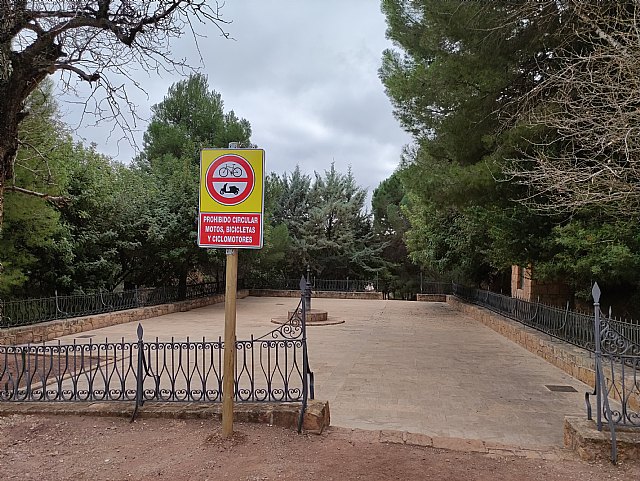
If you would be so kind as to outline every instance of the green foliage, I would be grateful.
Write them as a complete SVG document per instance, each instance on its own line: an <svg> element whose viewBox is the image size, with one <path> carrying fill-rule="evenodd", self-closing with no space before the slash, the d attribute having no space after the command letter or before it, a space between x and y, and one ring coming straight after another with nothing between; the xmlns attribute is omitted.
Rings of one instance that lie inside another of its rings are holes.
<svg viewBox="0 0 640 481"><path fill-rule="evenodd" d="M640 233L635 222L622 220L607 222L597 222L581 219L554 228L547 249L554 254L550 259L537 265L537 269L544 278L562 279L576 290L586 300L589 296L589 286L595 281L604 286L620 286L639 283L638 273L640 266Z"/></svg>
<svg viewBox="0 0 640 481"><path fill-rule="evenodd" d="M308 197L310 206L307 219L304 224L303 238L306 250L303 261L309 264L317 275L327 279L342 279L355 276L370 275L381 264L377 257L381 247L374 245L369 214L363 213L366 191L358 187L350 170L345 174L339 174L333 163L323 176L317 173Z"/></svg>
<svg viewBox="0 0 640 481"><path fill-rule="evenodd" d="M174 84L163 101L152 108L153 116L144 138L144 151L138 162L139 169L145 173L144 181L149 187L149 224L145 252L136 277L139 281L143 277L152 278L154 283L160 284L178 280L181 286L185 286L190 272L199 271L218 276L221 265L221 255L215 251L208 251L197 246L196 222L197 218L200 152L202 148L226 147L230 141L236 141L243 145L250 145L251 128L245 119L238 119L232 111L225 113L220 93L210 90L205 76L193 75L187 79Z"/></svg>
<svg viewBox="0 0 640 481"><path fill-rule="evenodd" d="M291 174L284 173L282 177L272 176L272 182L267 185L267 192L269 197L274 199L275 205L272 211L272 221L274 225L285 224L296 246L294 250L299 251L304 257L304 242L305 224L309 219L311 184L311 177L301 172L297 165ZM301 256L296 262L304 264L309 260Z"/></svg>
<svg viewBox="0 0 640 481"><path fill-rule="evenodd" d="M373 230L378 245L382 247L381 256L385 264L378 277L378 288L384 292L394 292L394 297L402 297L419 289L418 281L420 273L420 269L417 264L411 261L405 240L410 224L405 214L409 200L402 182L400 172L396 171L389 178L385 180L374 190L372 198ZM428 278L436 277L433 272L429 272Z"/></svg>
<svg viewBox="0 0 640 481"><path fill-rule="evenodd" d="M0 275L0 297L19 295L36 295L41 292L48 292L58 283L52 270L57 258L61 263L71 259L71 251L65 227L60 224L59 215L54 206L43 198L16 192L6 192L4 224L0 242L0 262L4 268ZM68 174L65 169L66 159L73 150L72 140L58 118L58 108L52 96L52 82L43 82L38 89L28 98L25 108L29 115L22 123L19 131L20 145L15 162L14 184L31 192L48 192L54 195L63 193L65 180Z"/></svg>
<svg viewBox="0 0 640 481"><path fill-rule="evenodd" d="M53 265L72 261L71 249L64 226L60 225L58 213L42 199L10 193L5 197L5 226L0 244L0 259L4 267L0 280L0 297L5 298L16 296L36 296L43 292L50 292L57 284L56 276L51 271Z"/></svg>
<svg viewBox="0 0 640 481"><path fill-rule="evenodd" d="M385 51L380 75L400 121L407 130L414 134L416 146L406 151L399 177L407 196L402 208L410 225L405 235L410 257L432 276L452 276L461 281L501 288L500 282L512 262L535 260L540 253L536 248L551 231L547 221L515 207L511 201L519 192L501 177L503 159L527 145L527 137L535 134L524 129L503 131L500 115L508 115L513 101L533 86L546 60L538 55L559 39L555 37L556 25L541 13L539 19L533 16L526 22L515 17L520 6L513 2L477 2L433 0L406 2L402 0L384 0L382 4L389 26L388 35L401 50Z"/></svg>
<svg viewBox="0 0 640 481"><path fill-rule="evenodd" d="M146 219L147 193L144 189L144 181L123 165L114 162L94 150L77 146L76 158L70 170L71 179L67 187L68 202L60 209L62 222L67 226L73 254L73 262L66 266L66 272L61 268L70 283L61 287L75 292L102 289L111 290L130 277L137 264L148 223Z"/></svg>
<svg viewBox="0 0 640 481"><path fill-rule="evenodd" d="M315 275L327 279L332 278L343 279L347 277L358 278L370 277L385 264L380 258L382 247L373 233L370 215L365 212L366 191L358 187L350 170L345 174L338 172L333 164L323 175L316 173L313 181L309 175L303 174L298 166L291 173L280 176L272 173L267 180L267 216L273 247L270 256L280 255L282 259L279 270L274 270L272 275L280 277L300 277L309 265Z"/></svg>

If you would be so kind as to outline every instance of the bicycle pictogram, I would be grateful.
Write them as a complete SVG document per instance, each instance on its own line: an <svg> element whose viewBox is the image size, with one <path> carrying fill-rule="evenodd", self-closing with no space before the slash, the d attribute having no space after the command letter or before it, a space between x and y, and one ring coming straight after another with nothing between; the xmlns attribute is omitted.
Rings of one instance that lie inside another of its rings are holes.
<svg viewBox="0 0 640 481"><path fill-rule="evenodd" d="M237 165L231 162L230 162L223 165L218 171L218 175L221 177L233 177L237 178L242 177L244 173L242 169Z"/></svg>
<svg viewBox="0 0 640 481"><path fill-rule="evenodd" d="M211 199L223 205L230 206L237 205L245 201L252 194L255 183L255 174L251 165L248 161L239 155L231 154L226 154L216 158L207 169L205 177L207 191Z"/></svg>

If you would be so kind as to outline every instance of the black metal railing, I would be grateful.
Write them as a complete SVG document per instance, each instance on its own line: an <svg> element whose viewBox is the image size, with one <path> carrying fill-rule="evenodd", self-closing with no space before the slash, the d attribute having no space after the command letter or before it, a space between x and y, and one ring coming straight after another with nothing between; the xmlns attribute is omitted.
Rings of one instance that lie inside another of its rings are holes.
<svg viewBox="0 0 640 481"><path fill-rule="evenodd" d="M320 279L311 277L310 280L314 291L360 292L376 291L378 283L377 279L370 279L366 280L360 279ZM249 288L256 289L291 290L297 290L301 279L286 279L280 279L258 280L244 281Z"/></svg>
<svg viewBox="0 0 640 481"><path fill-rule="evenodd" d="M481 290L454 284L453 293L456 297L488 309L556 338L593 352L595 348L595 340L593 322L593 315L586 314L529 301L502 295L485 290ZM608 323L633 343L640 345L640 325L607 318Z"/></svg>
<svg viewBox="0 0 640 481"><path fill-rule="evenodd" d="M392 286L386 281L378 278L360 279L322 279L311 276L310 281L314 291L364 292L383 292L388 293L398 289L397 298L407 298L415 300L417 294L453 294L453 282L437 282L424 280L420 277L411 278L406 282ZM289 278L271 278L267 279L250 279L245 281L247 289L297 290L299 279ZM409 295L401 295L400 291L404 292Z"/></svg>
<svg viewBox="0 0 640 481"><path fill-rule="evenodd" d="M452 295L453 293L454 284L450 282L430 282L423 282L420 287L420 293L423 294L446 295Z"/></svg>
<svg viewBox="0 0 640 481"><path fill-rule="evenodd" d="M176 402L222 402L223 353L224 345L223 339L194 341L188 338L183 341L156 339L152 341L143 340L143 327L138 325L137 341L95 342L64 344L60 343L19 346L0 346L0 402L134 401L136 410L147 401ZM306 341L306 314L302 300L289 320L263 336L236 341L235 402L302 402L304 410L308 398L313 399L313 374L309 369Z"/></svg>
<svg viewBox="0 0 640 481"><path fill-rule="evenodd" d="M49 321L83 316L175 302L180 300L201 298L224 292L224 284L215 282L187 286L186 291L181 294L179 288L175 286L155 288L144 288L115 292L100 291L92 294L54 296L47 298L18 300L5 302L0 300L0 328L14 327L34 324Z"/></svg>

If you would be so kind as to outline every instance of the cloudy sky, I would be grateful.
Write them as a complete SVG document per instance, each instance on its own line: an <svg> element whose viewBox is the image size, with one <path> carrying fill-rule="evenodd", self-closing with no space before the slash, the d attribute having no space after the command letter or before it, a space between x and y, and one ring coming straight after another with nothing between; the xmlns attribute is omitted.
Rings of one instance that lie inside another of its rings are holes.
<svg viewBox="0 0 640 481"><path fill-rule="evenodd" d="M233 110L252 124L252 141L266 151L267 171L290 172L298 164L305 173L323 172L333 162L344 173L350 165L359 184L371 191L393 172L399 161L402 146L411 140L393 117L391 106L377 74L383 50L391 45L385 37L386 23L377 0L325 0L321 2L301 0L228 0L223 9L224 18L232 22L226 28L234 40L223 39L212 25L200 31L209 36L199 41L202 63L190 38L172 44L174 56L185 57L207 75L211 88L221 93L226 110ZM150 77L141 73L137 78L148 93L129 91L142 117L148 118L150 106L161 101L170 85L181 78L177 76ZM97 128L81 127L77 134L89 142L97 142L98 150L127 163L135 151L127 142L116 142L117 135L107 140L109 126L103 125ZM71 124L78 114L67 105L67 117ZM144 122L135 135L140 145Z"/></svg>

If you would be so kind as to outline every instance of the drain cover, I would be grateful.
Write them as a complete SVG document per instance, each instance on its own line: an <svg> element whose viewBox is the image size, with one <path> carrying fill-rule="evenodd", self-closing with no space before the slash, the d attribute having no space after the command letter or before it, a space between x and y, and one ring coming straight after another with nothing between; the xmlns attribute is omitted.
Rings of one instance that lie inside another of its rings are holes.
<svg viewBox="0 0 640 481"><path fill-rule="evenodd" d="M545 386L549 391L556 392L577 392L577 390L571 386L567 385L545 385Z"/></svg>
<svg viewBox="0 0 640 481"><path fill-rule="evenodd" d="M76 336L76 338L82 339L86 339L94 337L96 335L79 335L81 336Z"/></svg>

